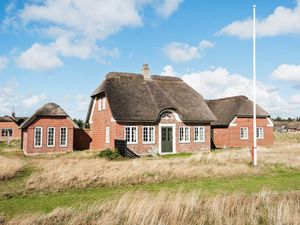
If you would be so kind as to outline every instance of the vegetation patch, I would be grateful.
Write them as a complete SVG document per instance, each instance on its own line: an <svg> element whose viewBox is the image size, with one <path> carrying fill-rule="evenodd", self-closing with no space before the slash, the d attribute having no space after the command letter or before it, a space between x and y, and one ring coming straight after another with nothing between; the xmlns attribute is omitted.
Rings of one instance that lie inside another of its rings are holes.
<svg viewBox="0 0 300 225"><path fill-rule="evenodd" d="M111 160L118 160L123 159L122 155L119 153L118 149L114 148L115 149L110 149L108 148L104 150L100 152L99 152L98 156L101 158L105 158Z"/></svg>
<svg viewBox="0 0 300 225"><path fill-rule="evenodd" d="M0 156L0 181L6 180L11 178L15 176L16 175L18 171L22 170L22 169L25 164L22 160L13 158L9 158L2 156Z"/></svg>
<svg viewBox="0 0 300 225"><path fill-rule="evenodd" d="M190 153L187 152L183 153L171 154L161 155L162 158L168 158L166 159L171 158L184 158L189 157L193 155L193 153Z"/></svg>

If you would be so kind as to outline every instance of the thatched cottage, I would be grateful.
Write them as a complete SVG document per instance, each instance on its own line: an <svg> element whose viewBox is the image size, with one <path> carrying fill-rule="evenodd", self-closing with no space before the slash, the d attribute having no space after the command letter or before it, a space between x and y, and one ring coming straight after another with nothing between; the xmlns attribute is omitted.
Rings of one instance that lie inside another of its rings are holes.
<svg viewBox="0 0 300 225"><path fill-rule="evenodd" d="M90 133L92 140L91 145L91 149L98 149L113 148L115 139L125 139L129 149L138 154L147 154L155 152L161 154L184 152L197 152L210 149L211 140L210 135L210 124L216 119L201 95L179 78L175 77L150 75L148 66L144 65L142 74L124 73L111 72L97 89L92 93L86 121L90 126Z"/></svg>
<svg viewBox="0 0 300 225"><path fill-rule="evenodd" d="M253 102L245 96L235 96L231 97L205 101L208 105L214 114L217 118L217 120L212 122L211 126L212 132L212 137L213 143L217 148L234 147L252 146L253 140ZM257 128L256 133L258 146L273 145L274 142L273 131L274 124L270 118L270 114L258 105L256 106L257 114Z"/></svg>
<svg viewBox="0 0 300 225"><path fill-rule="evenodd" d="M21 131L19 128L20 124L25 120L28 118L26 117L16 117L14 112L13 112L11 116L8 116L0 117L0 141L4 141L19 140L21 139Z"/></svg>

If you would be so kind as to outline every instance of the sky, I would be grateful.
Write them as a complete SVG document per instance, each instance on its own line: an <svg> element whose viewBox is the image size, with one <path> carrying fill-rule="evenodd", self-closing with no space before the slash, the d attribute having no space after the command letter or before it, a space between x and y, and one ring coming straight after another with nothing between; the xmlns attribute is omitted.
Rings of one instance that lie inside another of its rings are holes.
<svg viewBox="0 0 300 225"><path fill-rule="evenodd" d="M226 0L83 0L0 0L0 115L10 114L13 108L18 116L29 116L46 102L54 102L60 105L71 117L85 119L91 94L104 79L106 74L110 71L140 73L143 63L148 63L152 74L180 77L197 91L206 99L212 99L244 94L252 100L252 6L256 3L257 13L257 102L274 117L279 116L286 118L300 116L300 0Z"/></svg>

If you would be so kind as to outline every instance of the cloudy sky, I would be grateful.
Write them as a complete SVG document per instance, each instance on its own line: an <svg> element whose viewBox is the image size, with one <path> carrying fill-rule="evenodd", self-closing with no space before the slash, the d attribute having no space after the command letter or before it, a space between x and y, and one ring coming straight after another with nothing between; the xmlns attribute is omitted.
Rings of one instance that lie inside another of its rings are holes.
<svg viewBox="0 0 300 225"><path fill-rule="evenodd" d="M18 116L29 115L46 102L57 102L73 117L85 119L90 95L109 71L119 71L139 73L143 63L148 63L152 74L157 74L181 77L207 99L236 95L246 95L251 98L252 88L252 27L251 20L253 3L257 5L257 80L257 89L258 103L273 116L291 117L300 116L300 0L226 0L92 0L0 0L0 115L10 113L14 105Z"/></svg>

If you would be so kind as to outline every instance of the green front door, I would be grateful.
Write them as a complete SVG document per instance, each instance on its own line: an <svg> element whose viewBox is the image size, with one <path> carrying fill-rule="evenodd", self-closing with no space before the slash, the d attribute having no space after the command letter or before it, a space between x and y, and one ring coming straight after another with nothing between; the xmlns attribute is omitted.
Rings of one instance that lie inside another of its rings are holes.
<svg viewBox="0 0 300 225"><path fill-rule="evenodd" d="M164 153L172 153L173 151L173 131L172 127L161 127L161 152Z"/></svg>

